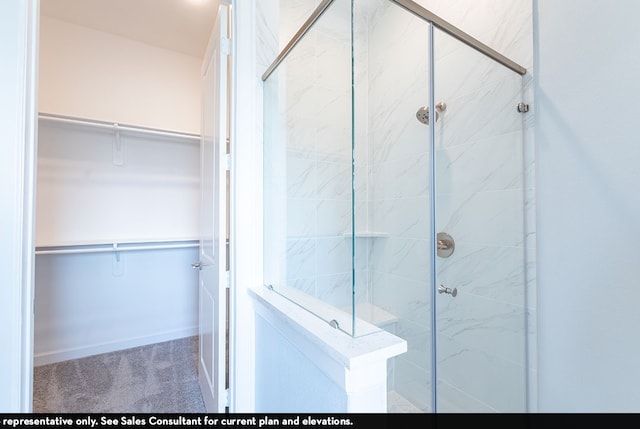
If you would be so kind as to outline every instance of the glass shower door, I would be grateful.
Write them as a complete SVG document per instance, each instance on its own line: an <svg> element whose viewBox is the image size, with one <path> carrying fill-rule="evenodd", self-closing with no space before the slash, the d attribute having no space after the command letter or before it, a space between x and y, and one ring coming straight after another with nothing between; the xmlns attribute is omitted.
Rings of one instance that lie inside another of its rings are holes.
<svg viewBox="0 0 640 429"><path fill-rule="evenodd" d="M435 167L435 225L437 236L435 302L437 412L526 412L526 300L524 208L523 115L516 110L522 96L522 77L435 28L434 43Z"/></svg>

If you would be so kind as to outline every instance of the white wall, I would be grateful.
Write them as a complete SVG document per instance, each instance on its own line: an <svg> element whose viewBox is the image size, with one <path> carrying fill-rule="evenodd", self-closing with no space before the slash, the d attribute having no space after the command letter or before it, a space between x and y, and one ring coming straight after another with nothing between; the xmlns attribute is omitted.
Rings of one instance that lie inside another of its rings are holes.
<svg viewBox="0 0 640 429"><path fill-rule="evenodd" d="M159 48L119 36L95 30L43 16L41 20L39 106L40 112L79 117L199 134L200 130L200 80L202 59Z"/></svg>
<svg viewBox="0 0 640 429"><path fill-rule="evenodd" d="M323 412L346 412L348 408L346 392L338 386L317 366L281 333L259 316L256 320L256 336L270 345L271 351L267 353L258 353L256 357L256 373L262 375L256 379L256 412L282 413Z"/></svg>
<svg viewBox="0 0 640 429"><path fill-rule="evenodd" d="M190 336L198 334L197 287L198 273L189 266L198 258L198 248L133 251L122 252L117 256L112 252L102 253L58 255L38 255L35 274L36 290L34 340L34 361L36 366L45 364Z"/></svg>
<svg viewBox="0 0 640 429"><path fill-rule="evenodd" d="M0 412L17 412L31 410L28 382L30 369L25 367L23 357L29 353L31 346L30 328L32 272L30 268L32 217L29 213L32 208L29 203L29 178L35 166L33 156L35 139L28 137L26 117L33 116L35 109L30 96L35 84L35 73L30 77L27 71L32 60L27 54L29 27L28 10L33 4L27 1L5 1L0 4L0 86L0 148L0 235L1 239L0 254L0 343L2 347L0 353Z"/></svg>
<svg viewBox="0 0 640 429"><path fill-rule="evenodd" d="M638 134L640 57L636 54L640 39L637 27L640 5L634 1L602 2L594 0L536 0L536 117L538 213L539 346L539 393L540 412L637 412L640 404L640 344L638 340L640 289L640 249L640 199L637 194L640 178Z"/></svg>
<svg viewBox="0 0 640 429"><path fill-rule="evenodd" d="M40 119L39 131L36 230L38 247L73 244L158 241L197 239L199 233L200 171L200 148L198 139L172 138L141 134L121 133L119 141L122 164L114 163L113 153L119 147L114 131L91 127L63 124Z"/></svg>

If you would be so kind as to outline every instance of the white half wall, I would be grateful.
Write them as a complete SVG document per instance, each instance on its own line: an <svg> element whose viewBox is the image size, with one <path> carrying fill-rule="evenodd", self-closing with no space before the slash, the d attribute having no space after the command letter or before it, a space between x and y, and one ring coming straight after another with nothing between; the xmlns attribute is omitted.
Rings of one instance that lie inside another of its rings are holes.
<svg viewBox="0 0 640 429"><path fill-rule="evenodd" d="M256 318L256 335L263 345L267 345L270 351L266 353L258 353L256 361L256 373L261 375L256 379L256 412L294 413L309 412L347 412L347 394L338 387L335 383L284 336L260 317Z"/></svg>
<svg viewBox="0 0 640 429"><path fill-rule="evenodd" d="M594 0L535 0L534 5L535 21L536 79L535 86L536 112L538 232L539 388L539 412L636 412L640 403L640 345L638 338L640 290L638 286L640 277L640 199L637 194L640 183L640 148L638 136L640 58L637 54L640 37L637 27L640 3L631 1L605 2Z"/></svg>
<svg viewBox="0 0 640 429"><path fill-rule="evenodd" d="M322 313L331 307L314 298L309 298L302 306L267 288L250 290L256 311L256 367L256 412L281 412L381 413L387 411L387 367L389 359L407 351L407 342L385 331L376 329L364 321L358 319L361 329L372 333L355 338L331 326L313 312L318 311Z"/></svg>

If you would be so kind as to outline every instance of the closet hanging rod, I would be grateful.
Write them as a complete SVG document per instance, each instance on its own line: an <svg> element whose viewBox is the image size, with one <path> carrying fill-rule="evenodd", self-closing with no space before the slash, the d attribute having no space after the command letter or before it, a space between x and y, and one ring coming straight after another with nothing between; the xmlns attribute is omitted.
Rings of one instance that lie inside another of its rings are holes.
<svg viewBox="0 0 640 429"><path fill-rule="evenodd" d="M200 141L200 135L142 127L103 121L84 119L43 113L39 113L39 118L49 121L68 124L87 126L106 129L110 129L116 131L140 134L146 134L167 137L195 140Z"/></svg>
<svg viewBox="0 0 640 429"><path fill-rule="evenodd" d="M126 244L112 243L100 245L77 245L55 246L36 248L35 255L64 254L106 253L115 252L135 251L150 250L160 250L190 248L196 248L200 245L198 241L191 241L189 242L173 242L172 244L166 243L146 243Z"/></svg>

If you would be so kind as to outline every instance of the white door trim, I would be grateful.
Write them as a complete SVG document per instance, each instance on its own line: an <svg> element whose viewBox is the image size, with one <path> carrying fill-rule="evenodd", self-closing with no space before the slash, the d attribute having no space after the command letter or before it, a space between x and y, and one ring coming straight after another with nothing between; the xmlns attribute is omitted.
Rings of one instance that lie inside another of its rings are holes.
<svg viewBox="0 0 640 429"><path fill-rule="evenodd" d="M25 412L31 412L33 401L34 307L35 289L35 211L37 156L38 116L38 94L37 90L38 74L39 28L39 0L30 0L25 3L26 10L25 23L26 29L25 48L25 66L23 112L24 121L21 127L24 131L23 139L25 147L24 153L23 222L22 253L23 257L22 272L22 334L21 332L23 362L21 374L21 410Z"/></svg>
<svg viewBox="0 0 640 429"><path fill-rule="evenodd" d="M256 64L256 1L232 1L231 41L231 115L230 138L231 145L230 232L230 265L231 269L230 318L230 413L252 413L255 409L255 332L254 328L255 312L247 289L259 287L262 283L262 97L261 71Z"/></svg>
<svg viewBox="0 0 640 429"><path fill-rule="evenodd" d="M8 270L3 270L1 283L6 287L2 294L7 312L8 324L1 327L10 342L4 350L8 357L0 359L9 365L0 371L9 373L10 383L0 396L0 412L31 412L33 391L33 330L34 252L35 182L37 143L37 87L39 0L12 0L3 4L1 13L10 19L18 18L14 25L4 30L17 32L8 36L9 45L3 46L3 50L16 49L16 55L2 59L8 62L7 75L3 75L3 85L8 85L6 103L12 103L1 106L3 114L0 124L8 139L4 141L3 155L7 155L6 161L12 164L9 169L3 167L2 184L7 192L5 225L11 233L6 234L2 254Z"/></svg>

